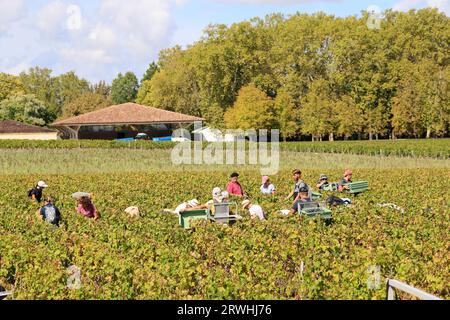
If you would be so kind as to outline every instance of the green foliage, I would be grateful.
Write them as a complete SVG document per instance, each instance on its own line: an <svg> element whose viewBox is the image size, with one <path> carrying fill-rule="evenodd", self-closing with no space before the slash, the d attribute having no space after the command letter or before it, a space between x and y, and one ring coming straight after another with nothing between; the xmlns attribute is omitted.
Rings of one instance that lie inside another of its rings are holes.
<svg viewBox="0 0 450 320"><path fill-rule="evenodd" d="M71 102L65 105L63 109L63 113L62 118L67 118L83 114L97 110L105 108L112 105L111 101L103 95L94 93L85 93Z"/></svg>
<svg viewBox="0 0 450 320"><path fill-rule="evenodd" d="M138 80L135 74L131 72L127 72L124 76L120 72L115 80L113 81L111 89L111 97L114 104L121 104L129 102L134 102L137 96L138 88L139 90L139 85Z"/></svg>
<svg viewBox="0 0 450 320"><path fill-rule="evenodd" d="M384 278L395 278L445 299L449 299L448 266L448 193L442 193L448 182L441 177L448 175L448 169L395 170L370 168L355 171L355 175L369 181L372 190L355 198L353 208L334 208L334 222L329 226L320 221L281 216L276 210L289 206L281 198L291 190L290 169L271 177L281 196L269 197L258 196L260 173L256 170L243 171L241 181L267 213L267 222L252 221L244 214L244 220L228 228L209 223L198 223L193 231L186 231L179 227L177 217L160 211L164 208L171 208L194 196L203 202L210 199L210 186L224 185L228 179L227 172L212 174L204 171L193 175L158 171L145 173L57 175L2 175L2 181L8 186L0 195L0 257L0 282L14 292L13 299L283 299L295 300L336 299L386 299ZM43 177L50 186L46 193L55 195L64 220L57 231L35 218L36 205L28 202L25 196L29 187ZM93 200L103 218L95 223L74 213L75 202L71 197L75 183L93 194ZM81 289L68 290L67 284L70 274L66 270L73 264L81 270ZM370 266L380 266L379 288L368 289ZM130 220L123 211L130 205L140 206L142 214L140 219ZM405 209L405 214L375 205L384 202L394 202ZM305 173L305 180L312 184L322 171L312 170ZM335 181L343 172L332 170L327 174Z"/></svg>
<svg viewBox="0 0 450 320"><path fill-rule="evenodd" d="M21 82L19 77L11 75L4 73L0 73L0 102L5 99L6 99L11 96L19 94L23 94L25 93L25 89Z"/></svg>
<svg viewBox="0 0 450 320"><path fill-rule="evenodd" d="M52 115L41 101L37 99L34 95L17 95L6 99L0 102L0 120L13 120L30 124L34 125L43 126L51 123L54 119Z"/></svg>
<svg viewBox="0 0 450 320"><path fill-rule="evenodd" d="M154 62L152 62L149 66L144 75L142 81L141 79L141 84L146 81L147 81L151 80L157 71L159 71L159 69L158 65Z"/></svg>

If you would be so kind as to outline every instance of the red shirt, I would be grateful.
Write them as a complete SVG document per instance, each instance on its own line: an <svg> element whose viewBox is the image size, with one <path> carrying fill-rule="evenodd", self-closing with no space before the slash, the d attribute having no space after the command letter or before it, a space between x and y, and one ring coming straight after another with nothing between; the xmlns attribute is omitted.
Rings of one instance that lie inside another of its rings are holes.
<svg viewBox="0 0 450 320"><path fill-rule="evenodd" d="M234 195L243 196L243 191L241 185L240 186L239 182L230 182L227 187L227 191L230 195Z"/></svg>

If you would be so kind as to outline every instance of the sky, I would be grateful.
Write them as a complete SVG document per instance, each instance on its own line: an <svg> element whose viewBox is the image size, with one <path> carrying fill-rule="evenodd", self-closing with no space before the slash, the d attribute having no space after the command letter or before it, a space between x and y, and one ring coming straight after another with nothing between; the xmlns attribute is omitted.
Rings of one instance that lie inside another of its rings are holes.
<svg viewBox="0 0 450 320"><path fill-rule="evenodd" d="M362 0L358 1L338 0L0 0L0 72L16 74L35 66L51 68L56 75L73 70L80 76L92 82L103 80L111 82L119 72L133 71L140 79L150 63L157 60L159 51L178 44L184 46L194 43L202 36L202 31L210 24L230 24L273 13L295 14L296 12L311 13L321 11L338 16L358 15L362 11L375 6L381 10L390 8L403 11L428 7L435 7L450 16L450 0Z"/></svg>

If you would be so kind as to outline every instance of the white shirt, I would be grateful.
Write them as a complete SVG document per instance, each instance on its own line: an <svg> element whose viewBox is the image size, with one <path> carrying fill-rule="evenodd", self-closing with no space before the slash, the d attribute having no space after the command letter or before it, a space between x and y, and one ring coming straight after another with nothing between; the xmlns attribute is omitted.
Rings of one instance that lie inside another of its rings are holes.
<svg viewBox="0 0 450 320"><path fill-rule="evenodd" d="M272 184L271 184L266 188L264 184L262 185L261 186L261 192L264 194L273 194L273 193L275 190L275 186Z"/></svg>
<svg viewBox="0 0 450 320"><path fill-rule="evenodd" d="M187 203L183 203L181 204L175 209L175 213L179 214L179 213L184 211L186 210L188 206Z"/></svg>
<svg viewBox="0 0 450 320"><path fill-rule="evenodd" d="M261 220L265 220L264 213L262 207L258 205L252 205L249 209L250 214L252 218L257 217Z"/></svg>

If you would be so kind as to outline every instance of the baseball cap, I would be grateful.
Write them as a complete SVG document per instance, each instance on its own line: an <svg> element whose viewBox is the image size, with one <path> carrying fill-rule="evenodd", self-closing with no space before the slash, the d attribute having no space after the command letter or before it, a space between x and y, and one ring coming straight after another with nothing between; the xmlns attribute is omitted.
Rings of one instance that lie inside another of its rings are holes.
<svg viewBox="0 0 450 320"><path fill-rule="evenodd" d="M242 202L242 206L244 210L246 209L251 202L250 200L245 200Z"/></svg>
<svg viewBox="0 0 450 320"><path fill-rule="evenodd" d="M353 172L351 170L347 169L346 171L345 169L344 176L348 176L353 174Z"/></svg>
<svg viewBox="0 0 450 320"><path fill-rule="evenodd" d="M39 181L37 185L38 187L43 188L48 188L48 185L43 181Z"/></svg>
<svg viewBox="0 0 450 320"><path fill-rule="evenodd" d="M299 190L300 193L308 193L309 191L310 190L306 187L301 187Z"/></svg>
<svg viewBox="0 0 450 320"><path fill-rule="evenodd" d="M237 172L233 172L230 177L232 178L237 177L239 177L239 174Z"/></svg>

